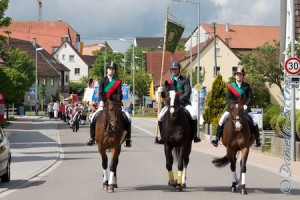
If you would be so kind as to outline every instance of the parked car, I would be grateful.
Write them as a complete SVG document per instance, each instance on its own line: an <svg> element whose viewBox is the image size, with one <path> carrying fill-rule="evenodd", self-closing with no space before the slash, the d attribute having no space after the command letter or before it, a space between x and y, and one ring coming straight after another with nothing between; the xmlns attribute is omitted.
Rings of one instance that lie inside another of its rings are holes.
<svg viewBox="0 0 300 200"><path fill-rule="evenodd" d="M10 180L10 167L11 159L10 144L5 133L1 127L0 128L0 176L1 182L9 182Z"/></svg>

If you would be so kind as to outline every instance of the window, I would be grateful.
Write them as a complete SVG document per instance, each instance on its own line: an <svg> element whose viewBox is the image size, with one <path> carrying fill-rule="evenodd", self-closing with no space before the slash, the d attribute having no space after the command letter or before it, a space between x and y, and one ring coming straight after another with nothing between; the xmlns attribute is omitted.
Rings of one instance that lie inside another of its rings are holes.
<svg viewBox="0 0 300 200"><path fill-rule="evenodd" d="M218 73L220 73L220 67L214 67L214 76L217 76Z"/></svg>
<svg viewBox="0 0 300 200"><path fill-rule="evenodd" d="M237 67L232 67L232 75L233 77L236 71L237 73Z"/></svg>
<svg viewBox="0 0 300 200"><path fill-rule="evenodd" d="M69 62L74 62L76 60L74 58L76 57L73 55L69 55Z"/></svg>
<svg viewBox="0 0 300 200"><path fill-rule="evenodd" d="M69 81L69 76L67 74L65 77L65 83L68 83Z"/></svg>
<svg viewBox="0 0 300 200"><path fill-rule="evenodd" d="M62 55L62 60L65 60L65 54Z"/></svg>
<svg viewBox="0 0 300 200"><path fill-rule="evenodd" d="M56 58L57 59L59 59L59 55L57 53Z"/></svg>
<svg viewBox="0 0 300 200"><path fill-rule="evenodd" d="M47 81L48 80L44 79L43 84L46 86Z"/></svg>
<svg viewBox="0 0 300 200"><path fill-rule="evenodd" d="M217 57L221 57L221 53L220 48L216 48L216 55Z"/></svg>
<svg viewBox="0 0 300 200"><path fill-rule="evenodd" d="M54 80L55 79L51 78L51 86L54 86Z"/></svg>
<svg viewBox="0 0 300 200"><path fill-rule="evenodd" d="M75 75L80 75L80 68L75 68Z"/></svg>

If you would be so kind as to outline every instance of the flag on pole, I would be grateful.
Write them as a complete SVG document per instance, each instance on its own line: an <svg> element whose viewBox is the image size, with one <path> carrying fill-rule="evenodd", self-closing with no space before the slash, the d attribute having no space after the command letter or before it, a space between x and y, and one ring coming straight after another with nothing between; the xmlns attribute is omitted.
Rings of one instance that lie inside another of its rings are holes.
<svg viewBox="0 0 300 200"><path fill-rule="evenodd" d="M172 53L174 53L177 45L184 31L184 26L181 25L168 19L167 23L166 38L166 50Z"/></svg>
<svg viewBox="0 0 300 200"><path fill-rule="evenodd" d="M153 78L152 81L151 80L149 91L150 89L150 94L149 94L151 98L151 100L155 100L154 87Z"/></svg>

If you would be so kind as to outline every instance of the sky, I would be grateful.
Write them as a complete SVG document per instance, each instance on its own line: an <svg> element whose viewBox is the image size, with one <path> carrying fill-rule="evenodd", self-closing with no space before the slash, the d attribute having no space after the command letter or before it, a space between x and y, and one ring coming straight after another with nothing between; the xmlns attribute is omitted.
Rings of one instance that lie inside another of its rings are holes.
<svg viewBox="0 0 300 200"><path fill-rule="evenodd" d="M185 26L184 37L188 37L191 28L193 30L197 27L198 19L198 2L200 2L200 23L211 23L215 22L221 24L228 23L238 25L262 25L279 26L280 22L280 0L187 0L191 2L180 2L172 0L42 0L42 20L47 21L55 21L59 19L67 22L76 32L80 34L81 41L87 44L95 44L105 40L116 51L124 52L129 46L135 37L163 37L167 6L169 4L169 17ZM5 15L10 17L16 21L38 21L39 15L38 0L10 0L9 5ZM120 42L120 38L127 39L127 42Z"/></svg>

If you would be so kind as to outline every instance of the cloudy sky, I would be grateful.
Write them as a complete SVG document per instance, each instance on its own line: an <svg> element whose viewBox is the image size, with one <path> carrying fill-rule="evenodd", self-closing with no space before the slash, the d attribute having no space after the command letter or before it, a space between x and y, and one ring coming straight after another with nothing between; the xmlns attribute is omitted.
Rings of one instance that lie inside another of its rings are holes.
<svg viewBox="0 0 300 200"><path fill-rule="evenodd" d="M198 9L197 4L198 0L188 0L196 2L195 4L184 2L179 3L172 0L42 0L42 20L49 21L54 21L60 19L64 20L76 30L80 35L82 41L88 44L96 43L106 39L115 51L125 51L127 44L118 41L119 38L125 38L130 39L136 37L163 37L164 27L164 21L166 17L166 13L167 3L170 7L170 17L185 25L186 30L190 28L195 29L197 25L198 17ZM266 25L279 26L280 20L280 0L200 0L200 23L223 23L246 25ZM10 0L9 7L5 15L17 21L31 21L38 20L38 0ZM185 30L184 36L188 36L188 31Z"/></svg>

